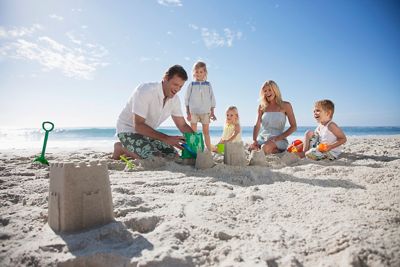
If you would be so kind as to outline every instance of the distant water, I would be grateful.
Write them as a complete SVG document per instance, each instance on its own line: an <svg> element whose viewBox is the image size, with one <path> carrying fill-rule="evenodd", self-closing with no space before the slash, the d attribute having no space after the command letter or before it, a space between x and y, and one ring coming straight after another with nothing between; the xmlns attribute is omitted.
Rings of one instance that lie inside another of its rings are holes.
<svg viewBox="0 0 400 267"><path fill-rule="evenodd" d="M115 128L55 128L49 135L47 148L56 147L60 148L65 147L74 148L91 147L110 147L112 150L112 145L117 139L115 136ZM39 129L10 129L0 128L0 149L6 149L41 148L43 143L44 131ZM341 127L347 136L371 136L394 135L400 135L400 127ZM316 126L298 127L297 131L288 138L290 142L298 138L302 138L306 130L313 130ZM213 143L218 142L222 133L222 127L215 126L210 128L210 135ZM251 142L253 127L242 127L242 137L245 142ZM173 127L165 127L158 130L170 135L180 135L179 131Z"/></svg>

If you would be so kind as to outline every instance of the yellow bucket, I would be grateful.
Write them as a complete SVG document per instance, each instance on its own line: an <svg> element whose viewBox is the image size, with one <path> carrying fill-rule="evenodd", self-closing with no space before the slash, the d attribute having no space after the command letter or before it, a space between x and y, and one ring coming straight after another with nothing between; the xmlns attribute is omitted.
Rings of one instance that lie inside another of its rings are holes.
<svg viewBox="0 0 400 267"><path fill-rule="evenodd" d="M223 154L224 152L224 145L222 142L221 144L217 144L216 147L217 147L217 151L219 154Z"/></svg>

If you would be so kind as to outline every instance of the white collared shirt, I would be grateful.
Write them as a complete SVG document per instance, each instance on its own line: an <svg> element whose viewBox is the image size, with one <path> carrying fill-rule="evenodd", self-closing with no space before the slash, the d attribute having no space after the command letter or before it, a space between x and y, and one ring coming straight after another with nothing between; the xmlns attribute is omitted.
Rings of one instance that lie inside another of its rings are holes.
<svg viewBox="0 0 400 267"><path fill-rule="evenodd" d="M166 100L165 105L163 105L164 95L161 82L154 82L152 83L145 83L138 86L133 92L124 108L118 118L116 129L117 134L124 132L131 132L135 133L134 118L134 113L144 118L147 125L154 129L158 128L164 121L172 115L173 116L183 117L179 96L175 94L173 97Z"/></svg>

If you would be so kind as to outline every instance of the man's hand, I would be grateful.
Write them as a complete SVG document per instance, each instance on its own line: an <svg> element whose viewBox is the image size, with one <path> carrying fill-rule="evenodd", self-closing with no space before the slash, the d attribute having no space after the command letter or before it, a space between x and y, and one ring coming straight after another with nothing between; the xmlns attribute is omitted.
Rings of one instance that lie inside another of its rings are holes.
<svg viewBox="0 0 400 267"><path fill-rule="evenodd" d="M191 121L191 114L189 112L187 115L187 119L190 123Z"/></svg>
<svg viewBox="0 0 400 267"><path fill-rule="evenodd" d="M183 150L183 147L180 145L185 142L185 138L182 136L167 136L163 141L167 144L175 147L181 150Z"/></svg>

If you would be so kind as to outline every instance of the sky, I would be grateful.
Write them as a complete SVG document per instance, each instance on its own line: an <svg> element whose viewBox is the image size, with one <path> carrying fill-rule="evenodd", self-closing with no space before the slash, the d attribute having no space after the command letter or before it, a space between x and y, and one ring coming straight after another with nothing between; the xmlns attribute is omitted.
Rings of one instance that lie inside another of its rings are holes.
<svg viewBox="0 0 400 267"><path fill-rule="evenodd" d="M54 1L0 0L0 127L39 128L43 121L53 121L57 127L114 127L118 116L135 87L144 82L160 81L166 69L175 64L183 65L192 81L192 66L198 60L205 61L208 69L208 79L212 84L217 103L216 112L218 120L210 126L223 126L226 107L233 105L238 107L241 125L253 126L256 118L260 88L266 80L275 80L279 86L284 100L291 103L299 126L315 126L312 112L314 102L320 99L331 99L335 104L334 120L340 126L400 126L400 5L398 1L294 0L182 0L81 1L73 0ZM187 82L179 94L183 106ZM162 126L173 125L169 119Z"/></svg>

